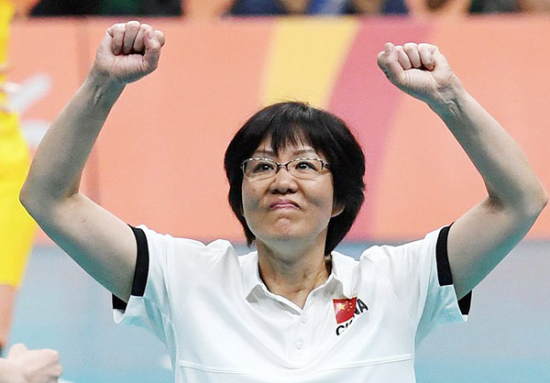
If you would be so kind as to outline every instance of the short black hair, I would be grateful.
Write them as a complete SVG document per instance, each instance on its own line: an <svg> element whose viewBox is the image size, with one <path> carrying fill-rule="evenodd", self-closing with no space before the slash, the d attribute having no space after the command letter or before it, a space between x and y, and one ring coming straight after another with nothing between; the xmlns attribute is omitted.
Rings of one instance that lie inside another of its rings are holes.
<svg viewBox="0 0 550 383"><path fill-rule="evenodd" d="M224 164L230 187L228 199L232 209L243 227L249 247L255 240L255 236L249 228L243 215L242 196L243 173L241 167L242 162L251 156L265 138L270 136L272 148L276 155L280 149L284 148L289 144L295 144L299 142L306 142L323 155L329 163L333 179L334 203L344 208L343 212L330 219L325 247L325 255L329 255L349 231L364 201L364 190L365 158L362 150L354 136L343 120L333 114L301 102L282 102L265 107L252 116L235 135L226 150Z"/></svg>

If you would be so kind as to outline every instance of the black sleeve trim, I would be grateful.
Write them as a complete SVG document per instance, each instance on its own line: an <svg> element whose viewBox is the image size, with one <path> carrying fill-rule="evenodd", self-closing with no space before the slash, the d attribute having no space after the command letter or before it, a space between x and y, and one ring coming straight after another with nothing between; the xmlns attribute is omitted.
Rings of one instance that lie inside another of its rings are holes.
<svg viewBox="0 0 550 383"><path fill-rule="evenodd" d="M472 297L472 293L471 290L468 294L458 301L458 303L460 310L463 315L468 315L470 310Z"/></svg>
<svg viewBox="0 0 550 383"><path fill-rule="evenodd" d="M453 284L453 280L448 256L447 245L448 236L451 225L441 228L436 245L436 259L438 276L439 286L448 286ZM463 315L467 315L470 311L472 295L470 291L468 294L458 301L458 303L460 310Z"/></svg>
<svg viewBox="0 0 550 383"><path fill-rule="evenodd" d="M145 234L142 229L131 227L137 242L137 256L131 295L140 297L144 295L147 281L149 266L149 255L147 239ZM112 298L114 309L122 310L126 310L127 303L113 295Z"/></svg>
<svg viewBox="0 0 550 383"><path fill-rule="evenodd" d="M452 285L453 281L448 257L447 246L447 242L450 226L445 226L447 227L442 228L439 234L436 245L436 257L438 277L439 285L444 286Z"/></svg>

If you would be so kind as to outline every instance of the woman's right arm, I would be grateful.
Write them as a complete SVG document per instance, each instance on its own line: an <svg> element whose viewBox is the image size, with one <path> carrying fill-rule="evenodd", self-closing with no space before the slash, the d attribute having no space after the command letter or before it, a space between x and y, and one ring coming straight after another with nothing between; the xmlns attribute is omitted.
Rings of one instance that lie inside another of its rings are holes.
<svg viewBox="0 0 550 383"><path fill-rule="evenodd" d="M116 24L108 29L97 51L96 58L87 78L74 97L55 120L37 150L26 181L21 192L21 202L46 233L87 272L116 296L126 301L130 296L136 260L137 246L131 229L121 220L78 192L83 169L94 144L111 109L127 84L138 80L156 69L165 36L148 25L133 21L125 24Z"/></svg>

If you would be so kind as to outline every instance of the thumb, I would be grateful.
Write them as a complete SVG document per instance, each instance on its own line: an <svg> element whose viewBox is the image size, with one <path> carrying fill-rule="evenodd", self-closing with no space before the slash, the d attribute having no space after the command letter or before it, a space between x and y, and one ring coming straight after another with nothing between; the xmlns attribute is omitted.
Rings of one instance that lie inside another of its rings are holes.
<svg viewBox="0 0 550 383"><path fill-rule="evenodd" d="M7 359L14 359L18 358L23 355L28 351L27 347L23 344L22 343L18 343L11 347L11 348L8 354Z"/></svg>
<svg viewBox="0 0 550 383"><path fill-rule="evenodd" d="M151 70L153 70L157 67L160 55L161 48L164 41L164 36L161 31L159 34L152 30L149 30L146 35L144 39L145 51L143 59L148 65Z"/></svg>
<svg viewBox="0 0 550 383"><path fill-rule="evenodd" d="M155 33L155 35L160 43L161 47L164 46L165 42L165 36L163 32L159 30L156 30Z"/></svg>

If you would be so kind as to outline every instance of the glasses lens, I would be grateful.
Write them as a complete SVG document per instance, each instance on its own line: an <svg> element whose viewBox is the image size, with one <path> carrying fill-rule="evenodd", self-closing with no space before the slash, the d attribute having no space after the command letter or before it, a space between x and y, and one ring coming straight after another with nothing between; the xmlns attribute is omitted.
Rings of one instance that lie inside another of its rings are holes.
<svg viewBox="0 0 550 383"><path fill-rule="evenodd" d="M314 178L318 176L321 172L323 168L322 162L317 159L309 159L296 159L290 162L288 166L290 172L297 177L302 178Z"/></svg>
<svg viewBox="0 0 550 383"><path fill-rule="evenodd" d="M258 158L249 158L243 162L242 167L245 176L249 178L262 179L274 176L277 172L280 166L285 166L291 175L297 178L307 179L311 179L315 178L321 174L324 167L329 167L322 160L314 158L298 158L291 161L286 165L280 165L276 162L270 159Z"/></svg>
<svg viewBox="0 0 550 383"><path fill-rule="evenodd" d="M252 178L259 178L268 177L276 173L277 167L276 163L268 159L259 159L254 158L246 160L243 164L243 167L245 176Z"/></svg>

